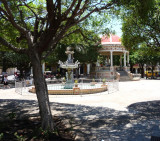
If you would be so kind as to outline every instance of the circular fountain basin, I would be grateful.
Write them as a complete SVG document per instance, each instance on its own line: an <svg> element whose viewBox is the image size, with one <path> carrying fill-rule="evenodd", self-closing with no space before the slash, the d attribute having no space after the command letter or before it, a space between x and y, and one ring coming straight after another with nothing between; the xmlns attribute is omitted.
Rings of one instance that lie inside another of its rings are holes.
<svg viewBox="0 0 160 141"><path fill-rule="evenodd" d="M57 95L55 94L62 95L70 95L74 94L77 95L86 94L90 94L102 92L107 91L107 85L99 84L83 83L84 84L79 83L78 86L79 87L73 87L73 89L64 89L64 85L62 84L51 84L47 85L48 87L48 94ZM30 92L34 93L36 92L35 87L31 87L33 88L29 90Z"/></svg>

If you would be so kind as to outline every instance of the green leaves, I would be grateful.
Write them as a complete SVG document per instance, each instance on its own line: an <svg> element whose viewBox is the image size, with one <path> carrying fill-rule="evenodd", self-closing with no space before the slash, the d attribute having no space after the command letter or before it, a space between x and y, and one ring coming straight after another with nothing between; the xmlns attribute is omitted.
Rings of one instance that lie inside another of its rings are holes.
<svg viewBox="0 0 160 141"><path fill-rule="evenodd" d="M160 23L159 25L160 19L160 8L158 5L158 1L146 1L142 0L144 1L139 1L138 4L140 9L136 9L139 10L137 14L137 12L133 12L136 7L135 6L131 7L130 8L131 12L128 12L123 19L123 28L122 26L123 35L122 39L123 43L127 48L135 50L136 49L138 49L138 46L144 43L146 43L148 47L155 50L160 51ZM144 13L145 17L146 18L143 18L138 14L139 12L142 16ZM144 9L147 7L149 9ZM143 5L145 6L142 6Z"/></svg>

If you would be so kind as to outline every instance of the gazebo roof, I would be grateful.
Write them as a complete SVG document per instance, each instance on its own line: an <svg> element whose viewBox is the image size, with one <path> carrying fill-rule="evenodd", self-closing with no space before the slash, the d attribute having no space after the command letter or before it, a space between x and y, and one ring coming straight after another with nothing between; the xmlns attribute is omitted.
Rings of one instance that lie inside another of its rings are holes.
<svg viewBox="0 0 160 141"><path fill-rule="evenodd" d="M109 36L103 36L101 39L101 43L102 45L107 44L116 44L120 45L121 44L120 37L116 35L111 35Z"/></svg>
<svg viewBox="0 0 160 141"><path fill-rule="evenodd" d="M125 48L121 43L120 37L116 35L112 35L112 34L109 36L103 36L101 39L101 41L102 47L99 51L101 55L110 55L110 52L113 51L113 54L116 55L120 55L125 54L123 53L127 51L128 52Z"/></svg>

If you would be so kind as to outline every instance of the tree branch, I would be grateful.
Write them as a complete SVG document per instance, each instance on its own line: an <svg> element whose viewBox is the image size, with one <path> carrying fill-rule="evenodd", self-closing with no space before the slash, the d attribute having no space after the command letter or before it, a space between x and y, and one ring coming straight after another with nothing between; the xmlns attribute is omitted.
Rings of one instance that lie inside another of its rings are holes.
<svg viewBox="0 0 160 141"><path fill-rule="evenodd" d="M4 16L5 14L8 19L9 17L9 16L7 12L1 7L0 6L0 11L4 13Z"/></svg>
<svg viewBox="0 0 160 141"><path fill-rule="evenodd" d="M82 30L81 29L77 29L75 30L70 32L64 35L63 38L68 36L74 33L80 33L83 37L86 42L88 41L86 40L91 40L91 39L84 35Z"/></svg>
<svg viewBox="0 0 160 141"><path fill-rule="evenodd" d="M34 37L33 42L36 42L37 40L38 32L39 20L38 21L37 16L36 18L34 28Z"/></svg>
<svg viewBox="0 0 160 141"><path fill-rule="evenodd" d="M77 14L77 15L81 15L87 7L86 7L89 1L90 0L86 0L84 5L83 6L79 11Z"/></svg>
<svg viewBox="0 0 160 141"><path fill-rule="evenodd" d="M4 38L0 37L0 43L5 46L14 51L18 53L27 53L27 49L18 48L6 41Z"/></svg>
<svg viewBox="0 0 160 141"><path fill-rule="evenodd" d="M38 18L37 14L33 11L34 10L29 7L31 6L29 6L24 2L23 2L26 7L33 13L36 18Z"/></svg>
<svg viewBox="0 0 160 141"><path fill-rule="evenodd" d="M52 21L55 17L55 11L56 13L55 8L56 10L54 3L53 5L53 0L46 0L47 4L47 8L48 16L49 21Z"/></svg>
<svg viewBox="0 0 160 141"><path fill-rule="evenodd" d="M58 14L57 19L61 19L61 0L57 0L57 4Z"/></svg>
<svg viewBox="0 0 160 141"><path fill-rule="evenodd" d="M70 32L64 35L63 38L68 36L74 33L80 32L80 29L76 29L76 30Z"/></svg>
<svg viewBox="0 0 160 141"><path fill-rule="evenodd" d="M25 22L24 21L23 14L22 10L20 10L18 5L17 4L17 8L19 12L21 21L27 30L27 26ZM20 1L19 0L19 2L20 2Z"/></svg>
<svg viewBox="0 0 160 141"><path fill-rule="evenodd" d="M110 3L105 6L100 8L96 8L94 9L89 13L85 16L78 20L75 24L79 23L89 17L92 13L97 12L102 10L106 10L112 8L111 6L115 3L111 2L113 3Z"/></svg>
<svg viewBox="0 0 160 141"><path fill-rule="evenodd" d="M75 17L76 14L77 16L77 12L80 8L80 7L82 0L78 0L78 3L75 8L73 12L72 11L72 16L70 17L71 19Z"/></svg>
<svg viewBox="0 0 160 141"><path fill-rule="evenodd" d="M12 14L10 8L9 8L6 0L0 0L2 1L7 12L3 13L8 17L8 19L16 29L25 34L27 33L27 30L16 23ZM7 14L4 13L9 13Z"/></svg>
<svg viewBox="0 0 160 141"><path fill-rule="evenodd" d="M64 16L66 19L68 15L76 3L77 0L73 0L73 1L70 7L65 11Z"/></svg>
<svg viewBox="0 0 160 141"><path fill-rule="evenodd" d="M8 21L8 19L4 16L3 15L1 11L0 13L1 17L5 20Z"/></svg>
<svg viewBox="0 0 160 141"><path fill-rule="evenodd" d="M42 58L43 60L47 58L50 54L53 54L51 53L55 50L54 49L56 46L58 42L56 43L54 43L46 53Z"/></svg>

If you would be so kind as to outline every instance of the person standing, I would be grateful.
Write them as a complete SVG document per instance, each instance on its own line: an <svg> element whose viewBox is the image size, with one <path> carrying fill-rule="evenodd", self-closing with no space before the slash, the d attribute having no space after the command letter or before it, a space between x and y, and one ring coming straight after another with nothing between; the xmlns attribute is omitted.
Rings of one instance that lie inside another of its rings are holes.
<svg viewBox="0 0 160 141"><path fill-rule="evenodd" d="M10 88L8 85L8 78L6 74L4 77L4 88Z"/></svg>

